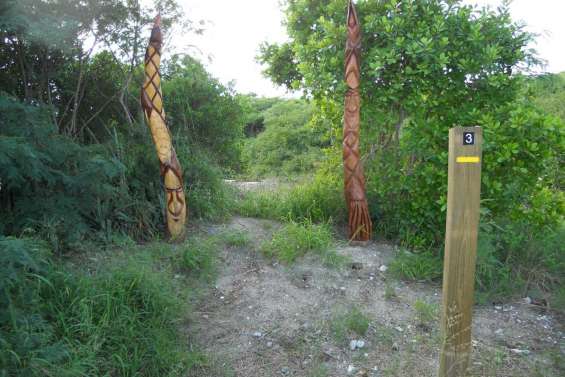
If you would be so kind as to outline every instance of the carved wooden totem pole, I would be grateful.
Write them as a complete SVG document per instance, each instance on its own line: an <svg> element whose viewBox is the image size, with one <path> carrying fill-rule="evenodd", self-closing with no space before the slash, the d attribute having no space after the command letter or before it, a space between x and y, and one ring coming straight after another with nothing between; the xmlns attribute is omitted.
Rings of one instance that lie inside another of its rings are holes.
<svg viewBox="0 0 565 377"><path fill-rule="evenodd" d="M166 214L167 228L171 239L179 239L184 236L187 211L185 201L184 186L181 167L172 144L172 138L166 123L161 90L161 78L159 70L161 57L162 35L160 21L160 16L156 16L149 43L146 51L145 60L145 78L141 93L141 101L144 111L156 148L160 164L160 170L164 183L166 199Z"/></svg>
<svg viewBox="0 0 565 377"><path fill-rule="evenodd" d="M366 241L371 238L372 228L365 191L365 182L359 148L360 112L360 95L359 91L360 81L360 66L361 32L359 23L355 8L351 0L348 6L347 25L348 33L345 56L345 80L348 87L345 97L345 105L343 139L343 153L345 180L345 197L349 212L349 239L357 241Z"/></svg>

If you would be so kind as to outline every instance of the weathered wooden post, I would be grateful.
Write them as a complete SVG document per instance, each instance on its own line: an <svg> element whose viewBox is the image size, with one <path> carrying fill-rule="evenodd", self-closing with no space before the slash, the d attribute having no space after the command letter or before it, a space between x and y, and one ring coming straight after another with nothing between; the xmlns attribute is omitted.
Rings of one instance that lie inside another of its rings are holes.
<svg viewBox="0 0 565 377"><path fill-rule="evenodd" d="M441 326L442 340L439 377L465 377L471 354L471 328L474 293L474 282L480 202L482 128L478 127L455 127L449 131L449 155L447 212L443 282L443 296Z"/></svg>

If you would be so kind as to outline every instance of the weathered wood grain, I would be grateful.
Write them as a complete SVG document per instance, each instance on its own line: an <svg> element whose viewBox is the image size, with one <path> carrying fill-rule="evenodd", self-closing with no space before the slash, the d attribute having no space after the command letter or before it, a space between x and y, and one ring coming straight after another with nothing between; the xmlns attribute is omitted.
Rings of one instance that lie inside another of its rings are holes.
<svg viewBox="0 0 565 377"><path fill-rule="evenodd" d="M479 218L482 151L482 129L478 127L457 127L451 129L449 135L449 156L447 212L443 282L443 295L441 325L442 338L439 377L465 376L471 355L471 330L476 254ZM474 145L464 145L464 137L466 133L474 133Z"/></svg>

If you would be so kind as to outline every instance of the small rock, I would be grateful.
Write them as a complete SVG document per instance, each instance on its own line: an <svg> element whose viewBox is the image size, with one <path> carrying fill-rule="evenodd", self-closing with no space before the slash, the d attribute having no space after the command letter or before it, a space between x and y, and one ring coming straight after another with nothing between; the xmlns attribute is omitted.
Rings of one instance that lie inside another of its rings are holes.
<svg viewBox="0 0 565 377"><path fill-rule="evenodd" d="M270 348L274 345L273 344L270 340L268 343L267 341L267 347Z"/></svg>
<svg viewBox="0 0 565 377"><path fill-rule="evenodd" d="M502 306L498 305L495 305L494 308L496 310L502 310Z"/></svg>
<svg viewBox="0 0 565 377"><path fill-rule="evenodd" d="M357 349L363 348L365 344L364 340L352 340L350 343L350 349L353 351Z"/></svg>
<svg viewBox="0 0 565 377"><path fill-rule="evenodd" d="M340 290L344 291L347 289L343 286L339 288L341 289Z"/></svg>
<svg viewBox="0 0 565 377"><path fill-rule="evenodd" d="M176 279L179 279L183 276L179 274L175 274L177 275L174 275L175 280Z"/></svg>
<svg viewBox="0 0 565 377"><path fill-rule="evenodd" d="M349 365L347 369L347 373L350 374L354 373L356 369L353 365Z"/></svg>
<svg viewBox="0 0 565 377"><path fill-rule="evenodd" d="M529 355L530 353L530 351L529 350L515 349L510 349L511 352L518 355Z"/></svg>
<svg viewBox="0 0 565 377"><path fill-rule="evenodd" d="M379 271L381 272L385 272L389 269L388 268L386 265L382 265L379 267Z"/></svg>
<svg viewBox="0 0 565 377"><path fill-rule="evenodd" d="M362 369L354 376L357 377L369 377L369 374L367 370L363 369Z"/></svg>
<svg viewBox="0 0 565 377"><path fill-rule="evenodd" d="M284 375L288 375L290 373L290 369L288 367L285 367L281 368L281 373Z"/></svg>
<svg viewBox="0 0 565 377"><path fill-rule="evenodd" d="M396 330L400 332L403 332L404 331L403 328L402 328L398 326L394 328L396 329Z"/></svg>
<svg viewBox="0 0 565 377"><path fill-rule="evenodd" d="M395 341L392 346L392 350L395 351L399 351L399 346Z"/></svg>
<svg viewBox="0 0 565 377"><path fill-rule="evenodd" d="M502 329L498 329L494 332L495 334L496 335L502 336L503 335L503 331Z"/></svg>
<svg viewBox="0 0 565 377"><path fill-rule="evenodd" d="M525 297L523 300L525 304L530 304L532 303L532 299L529 297Z"/></svg>
<svg viewBox="0 0 565 377"><path fill-rule="evenodd" d="M262 337L262 333L260 332L255 332L254 331L253 336L258 338Z"/></svg>
<svg viewBox="0 0 565 377"><path fill-rule="evenodd" d="M224 296L220 296L220 300L224 300Z"/></svg>

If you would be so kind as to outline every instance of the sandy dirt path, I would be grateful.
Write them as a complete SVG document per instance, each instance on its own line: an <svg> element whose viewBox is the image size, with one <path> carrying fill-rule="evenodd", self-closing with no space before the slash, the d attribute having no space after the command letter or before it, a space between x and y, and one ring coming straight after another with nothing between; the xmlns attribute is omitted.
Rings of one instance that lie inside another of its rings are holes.
<svg viewBox="0 0 565 377"><path fill-rule="evenodd" d="M437 319L427 322L420 321L414 304L418 301L426 303L425 308L439 309L441 293L440 286L427 283L405 283L392 278L382 271L393 257L395 247L380 243L371 243L363 247L336 245L337 252L351 260L340 269L324 267L315 257L306 257L291 266L285 266L264 258L258 250L280 224L269 220L235 217L227 224L210 227L210 233L226 230L243 232L249 235L251 242L245 247L221 250L219 275L216 285L201 301L188 329L190 336L208 353L215 356L210 370L200 370L197 375L217 377L227 375L246 377L291 376L319 377L342 376L437 376L440 339ZM474 313L472 366L470 375L480 376L557 376L564 372L562 362L565 351L565 338L563 323L549 313L523 301L508 304L476 307ZM369 321L368 331L363 337L349 332L344 339L336 339L335 328L340 318L355 308L366 315ZM351 340L363 340L363 348L351 350Z"/></svg>

